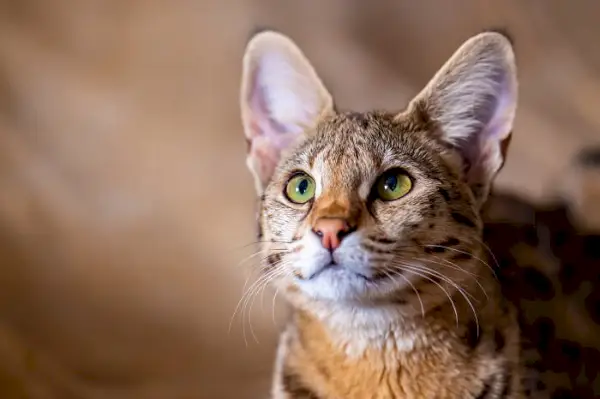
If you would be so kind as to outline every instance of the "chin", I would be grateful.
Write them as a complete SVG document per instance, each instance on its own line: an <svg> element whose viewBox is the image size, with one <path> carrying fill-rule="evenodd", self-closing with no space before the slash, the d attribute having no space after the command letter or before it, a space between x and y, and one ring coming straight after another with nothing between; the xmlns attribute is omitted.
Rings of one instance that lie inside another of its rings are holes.
<svg viewBox="0 0 600 399"><path fill-rule="evenodd" d="M296 283L299 289L307 296L314 299L338 302L358 302L365 301L372 297L378 289L379 283L374 282L359 274L355 273L343 268L332 268L321 271L317 276L307 280L298 280Z"/></svg>

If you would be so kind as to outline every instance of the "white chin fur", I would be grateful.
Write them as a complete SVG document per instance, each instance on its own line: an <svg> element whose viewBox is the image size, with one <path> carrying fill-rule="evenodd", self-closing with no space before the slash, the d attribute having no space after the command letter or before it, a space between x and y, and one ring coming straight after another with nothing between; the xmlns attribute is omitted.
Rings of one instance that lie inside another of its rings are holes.
<svg viewBox="0 0 600 399"><path fill-rule="evenodd" d="M296 284L306 295L312 298L333 301L354 301L385 296L388 291L401 289L403 285L408 285L405 281L399 280L395 281L385 280L374 282L366 280L374 275L370 265L371 260L369 254L360 247L361 238L359 234L355 233L345 238L340 247L334 252L334 259L337 265L323 269L331 261L330 252L323 248L318 237L308 232L302 239L303 248L292 261L293 266L305 279L297 279Z"/></svg>
<svg viewBox="0 0 600 399"><path fill-rule="evenodd" d="M321 272L319 275L309 280L301 280L297 281L298 287L307 295L313 298L336 301L354 300L358 300L364 297L369 291L368 287L369 283L363 278L356 274L345 269L341 266L334 268L330 268Z"/></svg>

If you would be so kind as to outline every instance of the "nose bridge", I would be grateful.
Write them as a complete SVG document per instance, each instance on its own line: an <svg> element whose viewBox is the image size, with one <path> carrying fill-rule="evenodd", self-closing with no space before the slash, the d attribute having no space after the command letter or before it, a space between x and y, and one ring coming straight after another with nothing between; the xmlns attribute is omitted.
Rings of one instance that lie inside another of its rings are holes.
<svg viewBox="0 0 600 399"><path fill-rule="evenodd" d="M356 230L360 213L358 204L352 201L348 193L340 190L330 189L322 194L314 203L310 219L311 231L319 237L324 248L333 251L339 247L344 237Z"/></svg>
<svg viewBox="0 0 600 399"><path fill-rule="evenodd" d="M319 220L326 219L338 219L342 220L351 228L356 228L360 219L361 211L361 206L356 194L352 192L351 187L340 185L327 187L320 196L316 199L309 217L309 222L313 228Z"/></svg>
<svg viewBox="0 0 600 399"><path fill-rule="evenodd" d="M316 202L313 214L313 221L316 221L322 218L331 218L348 219L350 215L350 201L345 198L337 198L329 196L324 196Z"/></svg>
<svg viewBox="0 0 600 399"><path fill-rule="evenodd" d="M338 190L327 190L314 202L311 218L311 224L313 224L319 220L324 218L331 219L342 219L350 222L352 214L352 204L349 198Z"/></svg>

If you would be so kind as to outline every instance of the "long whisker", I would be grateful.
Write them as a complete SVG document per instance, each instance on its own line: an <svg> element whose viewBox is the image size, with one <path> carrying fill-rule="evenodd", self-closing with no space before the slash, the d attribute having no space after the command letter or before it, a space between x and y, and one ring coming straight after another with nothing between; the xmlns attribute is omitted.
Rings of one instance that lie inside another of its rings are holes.
<svg viewBox="0 0 600 399"><path fill-rule="evenodd" d="M244 339L247 346L246 331L246 315L248 315L248 321L250 329L251 334L256 342L258 343L258 338L257 338L252 325L250 315L248 312L248 305L251 300L255 294L262 284L270 278L270 273L274 273L276 271L272 269L269 273L261 275L249 289L246 294L242 306L242 328Z"/></svg>
<svg viewBox="0 0 600 399"><path fill-rule="evenodd" d="M469 298L470 294L467 292L450 278L440 273L425 267L423 267L412 265L408 265L404 264L404 267L408 267L421 270L421 272L430 274L441 278L455 288L463 297L467 303L473 313L476 323L476 327L477 335L479 335L479 322L478 318L477 313L474 306Z"/></svg>
<svg viewBox="0 0 600 399"><path fill-rule="evenodd" d="M245 297L246 293L246 287L250 279L251 275L249 274L246 278L244 284L242 288L242 294L240 298L237 303L233 313L230 319L228 330L228 334L232 333L231 332L232 325L236 315Z"/></svg>
<svg viewBox="0 0 600 399"><path fill-rule="evenodd" d="M489 254L493 260L497 268L500 269L500 265L496 257L490 248L484 241L479 238L475 237L472 238L483 247Z"/></svg>
<svg viewBox="0 0 600 399"><path fill-rule="evenodd" d="M410 272L420 277L432 282L434 284L438 286L445 294L447 296L454 311L456 320L457 328L459 324L458 312L456 307L450 295L446 289L440 284L431 278L421 273L420 271L416 270L411 270L406 268L407 265L401 265L402 269L408 272Z"/></svg>
<svg viewBox="0 0 600 399"><path fill-rule="evenodd" d="M250 268L261 267L271 254L274 253L284 254L291 251L289 249L269 248L268 254L261 250L254 253L248 256L239 262L236 267L241 267L246 266L243 264L249 262L252 260L257 260L256 264L250 266ZM263 257L256 259L259 255L264 255Z"/></svg>
<svg viewBox="0 0 600 399"><path fill-rule="evenodd" d="M404 265L409 267L416 268L428 274L439 278L451 285L458 290L465 290L455 282L448 276L440 272L425 266L418 265L405 263ZM465 294L469 296L475 300L475 298L469 293L465 291Z"/></svg>
<svg viewBox="0 0 600 399"><path fill-rule="evenodd" d="M258 283L258 280L254 282L251 286L246 289L248 283L251 277L250 273L246 278L244 284L242 288L242 295L237 303L233 314L230 320L228 329L228 333L230 335L233 322L237 313L240 309L240 308L245 302L246 297L251 289L252 289L254 285ZM265 255L260 261L259 264L261 264L269 255ZM262 252L258 252L253 255L262 254Z"/></svg>
<svg viewBox="0 0 600 399"><path fill-rule="evenodd" d="M397 271L391 274L386 270L384 270L384 274L387 276L392 280L394 280L393 276L397 276L400 277L412 288L415 293L420 304L422 316L424 319L425 315L425 311L423 302L421 297L418 291L412 282L405 276L397 272Z"/></svg>
<svg viewBox="0 0 600 399"><path fill-rule="evenodd" d="M273 244L277 245L288 246L295 243L292 241L277 240L272 239L268 240L261 240L255 241L245 244L238 246L233 246L227 249L228 250L234 252L241 251L249 247L261 244Z"/></svg>
<svg viewBox="0 0 600 399"><path fill-rule="evenodd" d="M282 258L272 265L273 268L259 278L254 285L254 288L249 289L242 307L243 310L242 315L247 314L247 318L251 333L257 343L259 342L254 331L251 318L253 305L257 296L261 293L261 309L264 311L263 305L264 301L262 293L263 293L265 288L275 279L290 274L283 266L289 265L289 262ZM245 335L245 321L243 324L244 337ZM241 316L243 320L247 319L243 316Z"/></svg>
<svg viewBox="0 0 600 399"><path fill-rule="evenodd" d="M439 245L432 245L426 244L428 245L421 245L424 247L437 248L441 248L462 254L468 255L472 257L486 266L493 274L496 279L497 277L496 272L490 264L480 258L469 252L450 247Z"/></svg>
<svg viewBox="0 0 600 399"><path fill-rule="evenodd" d="M255 299L259 292L261 293L261 311L264 312L263 304L264 300L263 295L265 290L274 279L281 277L292 274L281 268L280 273L275 273L267 280L263 283L261 288L256 292L248 310L248 319L251 329L252 329L251 317L252 313L252 307ZM276 325L274 318L275 314L275 300L279 289L277 288L273 296L272 305L272 317L274 325Z"/></svg>
<svg viewBox="0 0 600 399"><path fill-rule="evenodd" d="M245 310L246 303L248 299L248 295L252 292L256 285L260 283L262 279L266 278L264 273L255 281L254 281L252 285L246 289L246 286L251 276L250 274L246 279L243 289L243 293L240 299L237 304L233 314L230 320L228 332L229 334L231 331L232 325L236 315L239 310L242 309L242 319L244 319L243 315ZM245 334L245 326L244 322L242 326L244 331L244 339L247 346Z"/></svg>
<svg viewBox="0 0 600 399"><path fill-rule="evenodd" d="M276 288L275 292L272 299L272 318L273 326L275 326L276 328L277 324L275 318L275 314L276 300L279 290L279 288Z"/></svg>
<svg viewBox="0 0 600 399"><path fill-rule="evenodd" d="M247 313L247 318L251 333L255 341L255 342L259 343L256 334L255 334L251 320L251 315L252 307L255 298L261 290L277 276L284 271L276 267L268 272L261 276L253 286L254 288L250 290L246 300L243 306L243 315ZM243 325L243 329L245 332L245 322Z"/></svg>
<svg viewBox="0 0 600 399"><path fill-rule="evenodd" d="M476 274L468 271L456 264L448 260L434 255L435 258L447 263L442 263L426 258L414 258L420 261L433 263L442 266L448 267L454 270L460 271L472 277L474 282L476 283L483 293L487 299L490 299L485 289L482 284L478 280Z"/></svg>

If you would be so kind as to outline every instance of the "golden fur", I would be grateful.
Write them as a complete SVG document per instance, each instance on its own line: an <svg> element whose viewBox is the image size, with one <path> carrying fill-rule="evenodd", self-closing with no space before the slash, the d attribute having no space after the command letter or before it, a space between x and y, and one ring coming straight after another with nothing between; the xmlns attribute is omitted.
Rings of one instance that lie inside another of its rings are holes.
<svg viewBox="0 0 600 399"><path fill-rule="evenodd" d="M517 100L516 66L510 41L501 33L487 32L475 36L464 43L404 111L355 113L336 111L331 97L306 58L288 37L272 32L258 33L250 42L245 55L241 97L242 115L248 146L248 165L253 174L261 200L259 218L265 277L283 293L295 312L281 339L273 387L273 398L519 398L544 390L525 386L530 376L523 367L522 346L517 309L507 300L493 255L483 240L482 210L497 172L502 168L509 143ZM400 169L413 183L411 192L394 201L382 200L374 189L375 182L386 173ZM322 247L314 226L323 219L340 219L349 230L335 250ZM300 172L312 177L316 185L314 198L302 205L287 199L285 185Z"/></svg>
<svg viewBox="0 0 600 399"><path fill-rule="evenodd" d="M256 186L262 198L260 224L264 237L265 271L298 311L282 340L274 388L274 397L362 398L367 397L519 397L520 389L517 322L509 305L503 302L482 248L479 209L485 201L493 177L501 167L516 108L516 77L511 44L499 33L484 33L467 41L404 111L396 114L377 112L359 114L336 112L329 95L308 61L289 39L275 32L259 33L248 45L242 89L242 112L249 149L248 164L256 177ZM322 265L323 252L310 228L322 218L337 218L355 230L330 257L334 268ZM384 171L400 167L415 181L413 191L399 201L384 202L373 197L373 183ZM298 169L315 177L316 197L308 206L287 201L281 190Z"/></svg>

